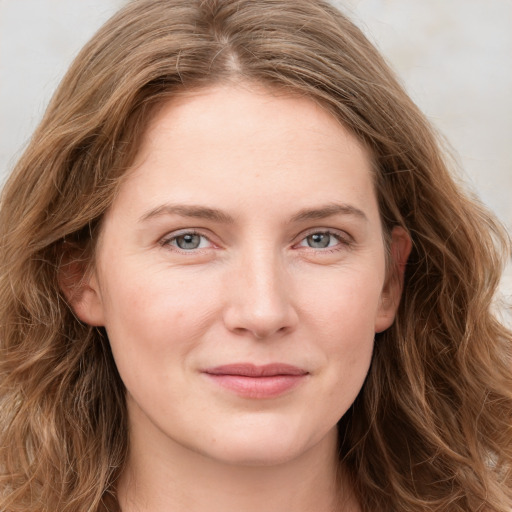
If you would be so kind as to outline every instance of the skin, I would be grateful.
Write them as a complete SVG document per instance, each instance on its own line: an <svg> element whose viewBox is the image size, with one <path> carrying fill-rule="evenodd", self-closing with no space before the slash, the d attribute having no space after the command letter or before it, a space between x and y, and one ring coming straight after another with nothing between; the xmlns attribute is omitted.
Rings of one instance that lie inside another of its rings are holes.
<svg viewBox="0 0 512 512"><path fill-rule="evenodd" d="M130 459L118 487L123 511L231 511L334 510L339 486L336 481L336 424L359 394L370 365L375 334L391 326L400 296L400 279L389 279L378 207L371 174L371 159L362 145L328 113L309 100L247 84L222 85L180 95L161 107L149 126L137 158L106 215L97 248L95 268L72 303L80 319L92 325L105 326L120 374L126 386L130 429ZM205 369L243 361L259 365L278 362L296 366L306 373L295 386L275 396L248 396L224 387L205 373ZM401 266L406 260L411 243L398 227L392 232L391 255ZM342 510L359 510L341 470Z"/></svg>

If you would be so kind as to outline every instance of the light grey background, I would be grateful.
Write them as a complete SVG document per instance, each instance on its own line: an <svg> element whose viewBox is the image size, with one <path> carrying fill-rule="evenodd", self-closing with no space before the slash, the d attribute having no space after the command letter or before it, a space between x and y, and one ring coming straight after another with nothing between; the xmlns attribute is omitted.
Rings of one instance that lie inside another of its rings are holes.
<svg viewBox="0 0 512 512"><path fill-rule="evenodd" d="M512 231L512 0L332 0L358 23L385 55L402 79L412 97L452 144L459 156L466 178L470 185ZM59 80L78 51L105 19L123 4L125 0L0 0L0 181L4 179L20 154ZM512 297L512 270L509 269L501 287L507 296Z"/></svg>

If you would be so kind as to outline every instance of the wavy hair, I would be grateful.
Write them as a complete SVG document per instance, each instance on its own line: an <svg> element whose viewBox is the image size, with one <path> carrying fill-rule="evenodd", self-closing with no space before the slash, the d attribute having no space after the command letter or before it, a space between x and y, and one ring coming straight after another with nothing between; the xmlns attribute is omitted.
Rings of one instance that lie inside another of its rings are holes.
<svg viewBox="0 0 512 512"><path fill-rule="evenodd" d="M123 384L116 370L105 332L77 321L58 284L64 265L83 270L94 263L94 246L103 217L136 153L142 134L156 108L179 91L230 81L251 81L311 98L330 112L369 148L374 159L375 185L385 232L400 224L410 235L414 244L406 270L403 296L394 325L376 337L373 361L365 383L355 403L339 423L340 461L350 474L363 511L511 512L512 506L512 335L493 315L493 297L510 246L505 232L477 200L464 192L447 170L451 163L434 132L373 46L345 16L322 0L134 0L111 19L81 51L62 82L2 194L0 216L0 510L7 512L93 512L117 510L115 485L127 455L127 421Z"/></svg>

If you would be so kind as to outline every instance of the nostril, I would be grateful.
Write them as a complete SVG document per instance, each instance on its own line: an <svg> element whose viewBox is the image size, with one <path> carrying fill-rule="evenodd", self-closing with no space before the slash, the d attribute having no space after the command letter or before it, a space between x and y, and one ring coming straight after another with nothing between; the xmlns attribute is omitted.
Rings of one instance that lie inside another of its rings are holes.
<svg viewBox="0 0 512 512"><path fill-rule="evenodd" d="M276 336L282 336L292 330L292 325L281 325L277 327L270 325L259 324L255 323L251 325L241 326L242 325L236 326L231 325L226 321L226 325L230 331L239 336L249 336L255 339L260 340L270 339Z"/></svg>

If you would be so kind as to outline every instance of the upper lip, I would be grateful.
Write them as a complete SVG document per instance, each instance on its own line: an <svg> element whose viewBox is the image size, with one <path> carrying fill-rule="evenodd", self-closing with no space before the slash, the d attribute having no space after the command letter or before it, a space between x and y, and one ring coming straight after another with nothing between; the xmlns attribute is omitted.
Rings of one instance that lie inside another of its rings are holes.
<svg viewBox="0 0 512 512"><path fill-rule="evenodd" d="M263 365L257 365L250 363L236 363L234 364L228 364L205 369L204 372L211 375L228 375L254 377L288 376L299 376L309 374L306 370L292 365L281 363L274 363Z"/></svg>

